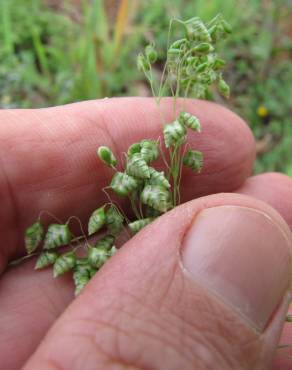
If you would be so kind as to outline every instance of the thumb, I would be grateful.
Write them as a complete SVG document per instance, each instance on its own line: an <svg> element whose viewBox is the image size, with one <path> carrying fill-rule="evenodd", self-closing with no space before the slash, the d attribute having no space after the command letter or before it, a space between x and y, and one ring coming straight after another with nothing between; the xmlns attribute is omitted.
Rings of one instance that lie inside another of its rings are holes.
<svg viewBox="0 0 292 370"><path fill-rule="evenodd" d="M277 212L264 203L248 197L232 194L219 194L196 200L178 207L151 224L126 244L96 276L81 295L71 305L52 328L26 366L24 370L68 369L72 370L109 369L205 369L235 370L268 369L272 362L290 298L291 246L290 230Z"/></svg>

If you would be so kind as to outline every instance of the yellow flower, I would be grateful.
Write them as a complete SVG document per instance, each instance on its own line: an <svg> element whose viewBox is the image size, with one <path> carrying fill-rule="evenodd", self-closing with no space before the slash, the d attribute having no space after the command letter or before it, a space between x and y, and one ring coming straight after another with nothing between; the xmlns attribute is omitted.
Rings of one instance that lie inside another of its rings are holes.
<svg viewBox="0 0 292 370"><path fill-rule="evenodd" d="M257 110L257 112L258 116L263 118L267 117L269 113L268 112L267 108L265 106L261 105L260 105Z"/></svg>

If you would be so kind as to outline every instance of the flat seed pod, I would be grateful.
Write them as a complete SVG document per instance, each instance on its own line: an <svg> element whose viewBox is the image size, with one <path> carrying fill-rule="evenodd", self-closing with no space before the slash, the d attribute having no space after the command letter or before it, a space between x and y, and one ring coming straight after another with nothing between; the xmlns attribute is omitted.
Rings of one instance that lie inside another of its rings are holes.
<svg viewBox="0 0 292 370"><path fill-rule="evenodd" d="M97 269L101 267L107 260L109 258L107 249L103 248L99 247L101 248L90 247L88 251L88 259L91 266Z"/></svg>
<svg viewBox="0 0 292 370"><path fill-rule="evenodd" d="M197 117L186 112L182 112L179 117L179 122L189 128L195 131L199 132L201 131L201 127L200 122Z"/></svg>
<svg viewBox="0 0 292 370"><path fill-rule="evenodd" d="M169 182L166 178L163 171L161 172L158 171L151 167L149 167L150 173L150 179L148 180L147 181L149 185L158 185L162 186L166 188L170 188L171 186Z"/></svg>
<svg viewBox="0 0 292 370"><path fill-rule="evenodd" d="M141 156L140 154L136 154L129 158L127 162L126 169L127 174L136 178L142 179L146 179L150 177L149 168L146 162Z"/></svg>
<svg viewBox="0 0 292 370"><path fill-rule="evenodd" d="M91 214L88 224L88 235L91 235L98 231L104 226L105 222L105 211L104 206L97 209Z"/></svg>
<svg viewBox="0 0 292 370"><path fill-rule="evenodd" d="M76 261L76 257L75 257L74 253L70 252L67 253L62 255L58 257L54 264L53 272L53 276L56 277L63 274L68 271L72 269L75 265Z"/></svg>
<svg viewBox="0 0 292 370"><path fill-rule="evenodd" d="M183 162L183 164L188 167L197 172L201 172L203 165L203 156L202 152L198 151L190 150L184 155Z"/></svg>
<svg viewBox="0 0 292 370"><path fill-rule="evenodd" d="M128 225L133 234L136 234L138 232L147 225L151 223L154 220L151 218L145 218L143 219L137 220L133 222Z"/></svg>
<svg viewBox="0 0 292 370"><path fill-rule="evenodd" d="M120 196L126 196L133 192L134 190L138 188L138 184L137 180L133 177L125 173L121 172L116 172L112 179L112 180L110 185L113 191Z"/></svg>
<svg viewBox="0 0 292 370"><path fill-rule="evenodd" d="M173 145L179 145L183 143L185 141L186 137L186 128L177 120L172 123L165 125L163 132L164 136L164 141L167 148Z"/></svg>
<svg viewBox="0 0 292 370"><path fill-rule="evenodd" d="M106 235L106 236L100 239L95 245L96 248L104 248L108 250L110 249L113 244L115 239L114 236L110 235Z"/></svg>
<svg viewBox="0 0 292 370"><path fill-rule="evenodd" d="M44 249L50 249L57 248L57 247L69 244L72 238L72 235L67 224L62 225L58 224L51 224L49 227L45 237L44 244Z"/></svg>
<svg viewBox="0 0 292 370"><path fill-rule="evenodd" d="M158 144L156 141L152 140L144 140L142 141L141 142L141 149L140 153L142 158L146 161L147 164L155 160L159 157L159 153Z"/></svg>
<svg viewBox="0 0 292 370"><path fill-rule="evenodd" d="M108 230L110 234L115 236L116 235L122 230L124 218L122 216L117 210L116 207L112 206L111 206L106 213L106 223Z"/></svg>
<svg viewBox="0 0 292 370"><path fill-rule="evenodd" d="M56 252L50 251L46 251L42 253L41 253L38 258L35 267L35 269L41 269L51 265L54 264L58 257L58 255Z"/></svg>
<svg viewBox="0 0 292 370"><path fill-rule="evenodd" d="M40 221L38 221L26 229L25 236L25 245L27 253L30 254L34 252L35 251L42 240L44 235L44 228Z"/></svg>
<svg viewBox="0 0 292 370"><path fill-rule="evenodd" d="M161 212L166 212L170 207L170 194L168 190L161 186L155 185L146 185L141 194L141 199L142 203L148 205L153 208Z"/></svg>
<svg viewBox="0 0 292 370"><path fill-rule="evenodd" d="M127 152L127 156L130 157L131 157L135 154L136 154L140 153L141 149L141 144L139 143L135 143L133 144L129 147L129 148Z"/></svg>
<svg viewBox="0 0 292 370"><path fill-rule="evenodd" d="M100 146L97 151L97 154L99 158L100 158L102 162L111 167L114 166L116 166L117 162L117 160L112 152L108 147L104 146Z"/></svg>

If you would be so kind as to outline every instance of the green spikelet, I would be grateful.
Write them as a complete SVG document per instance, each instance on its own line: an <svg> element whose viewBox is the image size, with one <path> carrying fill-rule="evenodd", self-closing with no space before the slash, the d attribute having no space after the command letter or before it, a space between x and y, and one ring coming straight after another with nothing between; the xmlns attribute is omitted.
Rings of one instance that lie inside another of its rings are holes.
<svg viewBox="0 0 292 370"><path fill-rule="evenodd" d="M202 152L198 151L190 150L184 155L183 162L183 164L188 167L197 172L201 172L203 165L203 156Z"/></svg>
<svg viewBox="0 0 292 370"><path fill-rule="evenodd" d="M35 251L42 240L44 235L44 228L40 221L38 221L26 229L25 236L25 245L27 253L30 254L34 252Z"/></svg>
<svg viewBox="0 0 292 370"><path fill-rule="evenodd" d="M140 154L136 154L129 158L127 162L126 169L127 174L136 178L142 179L146 179L150 177L149 168L146 162L141 156Z"/></svg>
<svg viewBox="0 0 292 370"><path fill-rule="evenodd" d="M138 187L138 183L136 179L133 177L124 173L120 172L116 172L112 179L111 184L112 185L110 185L114 192L120 196L126 196L133 192Z"/></svg>
<svg viewBox="0 0 292 370"><path fill-rule="evenodd" d="M100 146L97 151L97 154L101 161L110 167L115 167L117 163L117 160L112 152L108 147L104 146Z"/></svg>
<svg viewBox="0 0 292 370"><path fill-rule="evenodd" d="M144 140L140 142L141 146L141 150L140 153L142 158L144 159L147 164L155 160L159 157L159 153L158 144L156 141L150 140Z"/></svg>
<svg viewBox="0 0 292 370"><path fill-rule="evenodd" d="M230 94L230 89L227 83L221 78L220 77L218 84L218 90L220 94L226 98L229 98Z"/></svg>
<svg viewBox="0 0 292 370"><path fill-rule="evenodd" d="M108 250L113 246L115 238L111 235L106 235L106 236L100 239L95 245L96 248L103 248L107 250Z"/></svg>
<svg viewBox="0 0 292 370"><path fill-rule="evenodd" d="M168 189L168 188L172 187L171 186L169 182L166 178L163 171L161 172L158 171L151 167L149 167L150 175L150 179L148 180L147 181L149 185L159 185L164 187Z"/></svg>
<svg viewBox="0 0 292 370"><path fill-rule="evenodd" d="M112 246L108 253L109 258L112 257L115 253L116 255L117 250L118 249L114 246Z"/></svg>
<svg viewBox="0 0 292 370"><path fill-rule="evenodd" d="M170 194L168 190L161 186L157 185L146 185L141 194L141 199L142 203L148 205L153 208L161 212L166 212L170 207Z"/></svg>
<svg viewBox="0 0 292 370"><path fill-rule="evenodd" d="M128 225L132 233L135 234L137 233L143 228L147 225L151 223L154 220L151 218L146 218L138 220L137 220L133 222Z"/></svg>
<svg viewBox="0 0 292 370"><path fill-rule="evenodd" d="M179 117L179 122L189 128L195 131L199 132L201 131L201 127L200 122L197 117L186 112L182 112Z"/></svg>
<svg viewBox="0 0 292 370"><path fill-rule="evenodd" d="M98 231L104 226L105 222L105 211L104 206L97 209L91 214L88 224L88 235L91 235Z"/></svg>
<svg viewBox="0 0 292 370"><path fill-rule="evenodd" d="M194 17L185 22L187 31L187 35L188 39L194 41L198 41L211 42L211 37L208 31L208 30L200 18L196 17Z"/></svg>
<svg viewBox="0 0 292 370"><path fill-rule="evenodd" d="M69 252L67 253L62 255L57 258L54 264L53 272L53 276L56 277L63 274L68 271L72 269L75 265L76 261L76 258L73 252Z"/></svg>
<svg viewBox="0 0 292 370"><path fill-rule="evenodd" d="M69 244L72 238L72 237L71 233L67 224L62 225L58 224L51 224L49 227L45 237L44 244L44 249L50 249L57 248L57 247Z"/></svg>
<svg viewBox="0 0 292 370"><path fill-rule="evenodd" d="M42 252L38 258L35 267L35 269L41 269L51 265L54 264L58 257L58 255L56 252L50 251L44 251L46 252Z"/></svg>
<svg viewBox="0 0 292 370"><path fill-rule="evenodd" d="M118 211L115 206L112 205L108 210L106 213L106 222L107 228L110 234L115 236L115 235L119 234L122 229L123 225L124 218L122 216Z"/></svg>
<svg viewBox="0 0 292 370"><path fill-rule="evenodd" d="M106 248L98 247L100 248L90 247L88 251L88 260L91 266L94 268L98 269L108 260L109 256L108 252Z"/></svg>
<svg viewBox="0 0 292 370"><path fill-rule="evenodd" d="M163 130L165 146L168 148L173 145L179 145L183 143L185 141L186 137L186 128L177 120L172 123L165 125L164 130Z"/></svg>
<svg viewBox="0 0 292 370"><path fill-rule="evenodd" d="M85 273L78 270L75 270L73 274L73 278L75 286L75 296L79 295L89 281L91 277L90 274Z"/></svg>
<svg viewBox="0 0 292 370"><path fill-rule="evenodd" d="M127 152L127 156L130 158L131 157L135 154L139 154L141 150L141 144L139 143L136 143L132 144L129 148Z"/></svg>

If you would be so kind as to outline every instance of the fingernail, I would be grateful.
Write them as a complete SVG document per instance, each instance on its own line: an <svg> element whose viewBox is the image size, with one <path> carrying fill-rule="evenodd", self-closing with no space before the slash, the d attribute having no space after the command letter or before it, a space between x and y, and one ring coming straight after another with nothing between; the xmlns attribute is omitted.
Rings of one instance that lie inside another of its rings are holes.
<svg viewBox="0 0 292 370"><path fill-rule="evenodd" d="M270 217L262 212L248 208L236 206L219 206L203 210L195 219L184 240L182 251L182 263L191 278L217 295L228 305L236 311L253 327L259 331L263 331L273 313L283 298L290 284L291 272L290 252L291 244L290 239Z"/></svg>

